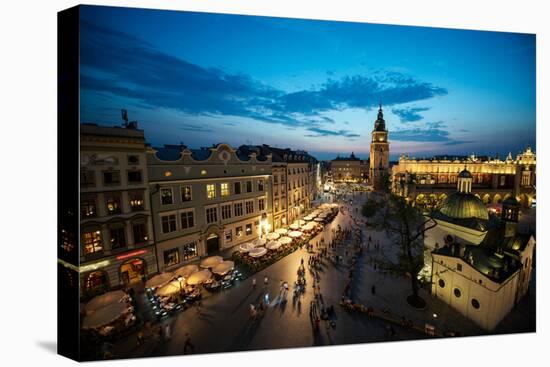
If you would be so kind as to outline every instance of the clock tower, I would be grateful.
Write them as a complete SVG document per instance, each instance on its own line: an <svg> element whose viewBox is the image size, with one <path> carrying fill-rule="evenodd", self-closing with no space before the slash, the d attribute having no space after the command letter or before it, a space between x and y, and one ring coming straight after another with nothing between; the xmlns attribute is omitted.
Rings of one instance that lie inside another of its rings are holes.
<svg viewBox="0 0 550 367"><path fill-rule="evenodd" d="M380 190L383 183L383 176L389 173L389 151L388 132L385 125L385 121L383 117L382 107L380 103L377 119L374 126L370 148L370 181L375 190Z"/></svg>

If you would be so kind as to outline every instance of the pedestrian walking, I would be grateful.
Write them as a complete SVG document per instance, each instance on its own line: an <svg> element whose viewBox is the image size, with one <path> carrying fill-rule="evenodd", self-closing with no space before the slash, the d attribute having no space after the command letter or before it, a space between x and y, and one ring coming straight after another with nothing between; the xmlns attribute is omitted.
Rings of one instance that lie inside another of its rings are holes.
<svg viewBox="0 0 550 367"><path fill-rule="evenodd" d="M252 286L254 290L256 287L256 278L253 278L252 281Z"/></svg>
<svg viewBox="0 0 550 367"><path fill-rule="evenodd" d="M268 278L266 275L264 278L264 286L266 286L267 288L268 282Z"/></svg>
<svg viewBox="0 0 550 367"><path fill-rule="evenodd" d="M166 341L170 340L171 336L171 329L170 324L166 324L164 330L164 337L165 341Z"/></svg>
<svg viewBox="0 0 550 367"><path fill-rule="evenodd" d="M187 354L188 349L192 349L191 350L194 354L195 348L191 341L191 337L189 333L186 333L186 339L184 345L184 354Z"/></svg>

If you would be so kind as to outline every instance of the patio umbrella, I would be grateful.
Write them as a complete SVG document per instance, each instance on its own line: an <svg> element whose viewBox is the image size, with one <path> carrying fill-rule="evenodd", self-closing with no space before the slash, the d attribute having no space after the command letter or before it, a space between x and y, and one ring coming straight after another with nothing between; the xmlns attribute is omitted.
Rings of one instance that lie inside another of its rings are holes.
<svg viewBox="0 0 550 367"><path fill-rule="evenodd" d="M176 278L180 276L185 277L183 278L188 278L190 275L199 270L198 266L193 264L189 264L181 267L175 270L173 273Z"/></svg>
<svg viewBox="0 0 550 367"><path fill-rule="evenodd" d="M223 275L230 271L230 270L234 269L234 262L232 261L222 261L224 262L220 263L214 267L213 266L212 272L216 274Z"/></svg>
<svg viewBox="0 0 550 367"><path fill-rule="evenodd" d="M255 247L263 246L267 242L265 238L260 237L251 242L254 246Z"/></svg>
<svg viewBox="0 0 550 367"><path fill-rule="evenodd" d="M320 222L319 223L324 221L324 218L317 217L314 221L316 222Z"/></svg>
<svg viewBox="0 0 550 367"><path fill-rule="evenodd" d="M282 245L280 241L272 241L268 243L267 242L266 248L270 250L275 250L281 247Z"/></svg>
<svg viewBox="0 0 550 367"><path fill-rule="evenodd" d="M170 273L161 273L157 275L156 275L147 281L145 285L146 288L155 288L164 285L169 282L174 278L174 274Z"/></svg>
<svg viewBox="0 0 550 367"><path fill-rule="evenodd" d="M96 311L89 315L84 318L82 327L85 329L98 328L106 325L114 321L120 317L127 309L126 304L117 302L108 305Z"/></svg>
<svg viewBox="0 0 550 367"><path fill-rule="evenodd" d="M95 297L86 304L85 309L87 313L92 313L102 308L114 303L118 303L127 295L121 290L116 290L99 295Z"/></svg>
<svg viewBox="0 0 550 367"><path fill-rule="evenodd" d="M292 238L284 236L279 239L279 242L284 245L286 244L290 244L292 242Z"/></svg>
<svg viewBox="0 0 550 367"><path fill-rule="evenodd" d="M254 248L254 245L251 243L244 243L240 245L239 246L239 251L245 253L249 252L250 250Z"/></svg>
<svg viewBox="0 0 550 367"><path fill-rule="evenodd" d="M314 229L316 227L316 223L315 222L311 222L301 228L306 231L310 231Z"/></svg>
<svg viewBox="0 0 550 367"><path fill-rule="evenodd" d="M210 256L210 257L203 259L200 264L200 267L205 268L210 268L222 262L223 260L224 259L220 256Z"/></svg>
<svg viewBox="0 0 550 367"><path fill-rule="evenodd" d="M300 231L293 231L289 233L289 236L293 238L297 238L302 236L304 234Z"/></svg>
<svg viewBox="0 0 550 367"><path fill-rule="evenodd" d="M212 274L209 269L203 269L192 274L187 280L187 284L191 285L195 285L204 283L206 281L211 278Z"/></svg>
<svg viewBox="0 0 550 367"><path fill-rule="evenodd" d="M284 228L280 228L276 230L275 231L275 232L281 234L281 235L285 235L288 231L288 230Z"/></svg>
<svg viewBox="0 0 550 367"><path fill-rule="evenodd" d="M250 251L249 254L252 257L260 257L266 254L267 253L267 249L264 247L257 247Z"/></svg>
<svg viewBox="0 0 550 367"><path fill-rule="evenodd" d="M304 225L306 222L305 220L296 220L294 223L298 224L300 226Z"/></svg>
<svg viewBox="0 0 550 367"><path fill-rule="evenodd" d="M311 216L307 216L303 218L305 221L311 221L313 218Z"/></svg>
<svg viewBox="0 0 550 367"><path fill-rule="evenodd" d="M272 233L268 233L266 237L267 237L267 239L271 241L276 240L280 237L280 234L275 232L270 232Z"/></svg>
<svg viewBox="0 0 550 367"><path fill-rule="evenodd" d="M157 295L162 297L165 296L169 296L177 293L181 291L183 284L180 284L180 282L176 280L170 282L159 288L156 292Z"/></svg>
<svg viewBox="0 0 550 367"><path fill-rule="evenodd" d="M300 226L298 223L294 223L290 225L289 228L293 230L297 230L301 227Z"/></svg>

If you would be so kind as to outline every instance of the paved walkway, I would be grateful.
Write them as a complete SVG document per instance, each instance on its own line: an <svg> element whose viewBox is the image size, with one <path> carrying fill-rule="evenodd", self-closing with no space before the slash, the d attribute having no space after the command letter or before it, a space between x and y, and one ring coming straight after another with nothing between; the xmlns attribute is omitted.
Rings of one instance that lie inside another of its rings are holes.
<svg viewBox="0 0 550 367"><path fill-rule="evenodd" d="M343 264L334 265L326 261L320 272L320 286L325 306L334 305L335 313L335 328L323 321L316 332L309 317L310 302L314 299L312 286L313 276L306 270L307 287L305 294L294 303L292 296L292 288L301 259L307 264L309 255L304 248L289 255L255 275L238 283L235 287L207 297L203 300L200 314L195 306L163 321L163 325L170 324L173 336L165 342L156 337L149 337L142 347L136 347L136 335L132 335L114 345L114 356L121 358L183 354L185 342L189 335L194 346L194 353L206 353L268 349L415 339L427 338L426 334L394 325L397 335L389 339L387 335L388 322L377 318L370 319L363 313L346 311L339 304L348 276L347 260L352 256L350 251ZM360 257L356 267L352 290L354 299L366 305L372 306L378 311L387 308L391 312L383 316L396 320L404 316L422 329L425 323L433 324L438 332L450 330L459 331L464 335L475 335L484 334L481 329L448 306L421 290L421 294L428 304L425 310L415 310L406 303L406 296L410 294L410 280L403 278L396 278L376 272L368 260L375 254L372 244L370 250ZM349 228L351 224L350 215L339 213L333 222L327 226L322 233L309 242L315 243L324 237L326 243L331 242L332 230L339 225L343 228ZM391 246L386 234L363 227L363 240L367 240L370 235L373 241L380 240L382 250L389 251ZM257 304L261 299L266 300L268 305L267 310L262 317L252 320L249 315L250 304ZM353 215L359 217L354 210L367 195L355 195L354 206L350 208ZM280 286L283 279L291 285L290 295L285 295ZM270 279L267 287L262 286L264 275ZM345 245L337 249L340 255L345 256ZM376 295L371 294L372 284L376 285ZM252 278L257 280L257 288L252 287Z"/></svg>

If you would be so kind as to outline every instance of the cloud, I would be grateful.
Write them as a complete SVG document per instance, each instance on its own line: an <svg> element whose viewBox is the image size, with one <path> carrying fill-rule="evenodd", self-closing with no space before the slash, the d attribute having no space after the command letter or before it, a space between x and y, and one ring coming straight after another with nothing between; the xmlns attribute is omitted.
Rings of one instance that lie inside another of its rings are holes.
<svg viewBox="0 0 550 367"><path fill-rule="evenodd" d="M413 142L439 142L444 144L442 145L451 146L471 143L474 141L458 140L452 139L450 132L446 130L446 124L442 121L437 121L435 122L430 122L423 124L423 127L418 127L393 131L390 132L390 140Z"/></svg>
<svg viewBox="0 0 550 367"><path fill-rule="evenodd" d="M394 131L390 132L390 140L402 141L421 142L435 142L450 141L449 132L445 130L437 128L428 128L424 129L420 128L413 128L411 129L406 129Z"/></svg>
<svg viewBox="0 0 550 367"><path fill-rule="evenodd" d="M317 134L313 134L305 135L307 137L317 137L336 136L340 136L348 138L353 138L360 137L360 135L355 133L353 133L348 130L330 130L313 127L311 127L306 130L316 133Z"/></svg>
<svg viewBox="0 0 550 367"><path fill-rule="evenodd" d="M180 129L193 132L213 132L213 130L209 128L203 127L205 126L200 126L189 124L180 124L179 127Z"/></svg>
<svg viewBox="0 0 550 367"><path fill-rule="evenodd" d="M329 79L317 87L289 93L258 81L243 73L230 74L218 68L207 68L191 63L158 50L150 44L136 37L86 22L81 22L81 61L82 69L80 82L82 90L94 91L133 100L142 107L174 109L188 114L214 116L238 116L291 127L321 127L334 121L322 114L328 111L338 111L350 108L370 109L380 102L387 106L392 106L447 95L446 89L394 71L381 71L364 74L347 76L337 79Z"/></svg>
<svg viewBox="0 0 550 367"><path fill-rule="evenodd" d="M422 119L422 115L420 115L420 112L424 112L430 109L426 107L406 107L404 108L393 108L392 113L396 115L400 118L401 122L414 122L418 121Z"/></svg>

